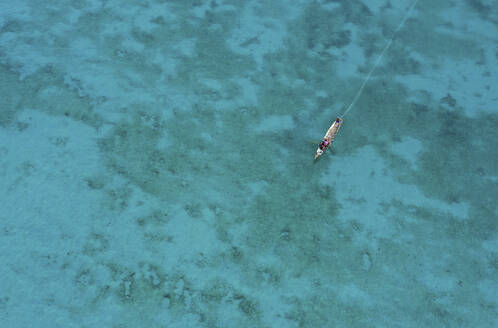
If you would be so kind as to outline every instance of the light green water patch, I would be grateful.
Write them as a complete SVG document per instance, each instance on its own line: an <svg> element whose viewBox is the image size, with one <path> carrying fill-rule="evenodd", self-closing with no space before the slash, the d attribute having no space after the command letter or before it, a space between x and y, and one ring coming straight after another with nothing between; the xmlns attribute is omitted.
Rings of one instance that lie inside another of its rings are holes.
<svg viewBox="0 0 498 328"><path fill-rule="evenodd" d="M18 75L12 72L4 65L0 65L0 83L4 89L3 95L0 99L0 105L2 109L0 112L0 126L4 127L12 123L15 117L17 112L22 109L22 104L25 98L17 92L20 88L22 91L21 84L22 84L19 80Z"/></svg>
<svg viewBox="0 0 498 328"><path fill-rule="evenodd" d="M292 82L296 79L300 79L305 81L307 85L322 89L326 85L333 90L335 85L333 76L334 62L334 57L327 51L333 49L340 48L350 43L350 39L351 31L344 26L344 17L341 12L333 12L325 11L315 4L311 4L304 11L303 15L299 17L291 24L289 24L289 37L284 41L285 47L282 51L272 55L267 58L270 65L267 69L272 71L272 73L278 77L285 74L285 79Z"/></svg>
<svg viewBox="0 0 498 328"><path fill-rule="evenodd" d="M193 33L196 37L194 48L194 55L183 58L177 69L175 76L169 81L175 86L182 89L198 89L199 78L208 79L214 79L223 85L232 78L245 75L252 71L255 67L255 60L250 56L237 54L228 49L225 40L229 34L225 31L217 28L211 28L207 22L208 27L201 24L195 27Z"/></svg>
<svg viewBox="0 0 498 328"><path fill-rule="evenodd" d="M229 326L235 322L242 326L248 326L255 324L263 325L260 319L262 309L256 300L233 287L230 283L222 279L215 279L206 284L206 287L200 291L200 308L202 309L205 319L207 327L215 327L220 326L222 327Z"/></svg>
<svg viewBox="0 0 498 328"><path fill-rule="evenodd" d="M412 318L419 316L426 322L440 322L452 325L468 325L482 317L491 322L488 309L494 306L491 302L482 299L476 280L487 279L496 274L497 267L491 256L476 256L476 252L481 253L481 244L484 238L477 233L483 228L476 219L475 213L470 213L472 220L458 218L437 209L430 209L420 206L406 204L401 200L394 200L390 202L382 204L385 216L390 218L399 228L403 238L396 240L381 240L375 256L377 266L387 265L391 262L397 263L397 272L388 273L393 276L403 275L403 282L398 281L397 286L391 286L394 294L400 294L398 288L404 289L406 293L413 293L411 298L418 306L407 311ZM458 306L450 311L446 306L449 302ZM417 291L410 289L409 284L417 284Z"/></svg>
<svg viewBox="0 0 498 328"><path fill-rule="evenodd" d="M243 327L259 322L262 327L260 316L262 310L257 300L244 291L227 282L221 278L207 281L203 284L191 280L188 275L174 268L168 269L151 263L143 262L137 263L135 268L115 264L110 262L89 267L83 267L75 273L75 284L92 298L85 309L71 308L71 312L85 312L92 313L99 312L101 306L116 302L120 307L111 309L119 318L115 323L125 327L137 326L146 323L151 327L162 327L165 323L176 324L181 324L184 320L209 327L226 327L235 322Z"/></svg>
<svg viewBox="0 0 498 328"><path fill-rule="evenodd" d="M437 2L425 3L421 1L417 5L417 10L421 12L417 17L407 20L402 30L397 34L396 39L401 41L405 46L423 55L426 60L431 60L438 61L447 58L458 60L473 58L476 59L480 57L480 45L473 39L466 37L459 36L458 34L444 31L447 28L452 28L452 22L446 22L441 20L441 12L447 9L447 2ZM379 43L379 50L384 46ZM394 53L390 52L389 57Z"/></svg>
<svg viewBox="0 0 498 328"><path fill-rule="evenodd" d="M112 322L122 327L128 327L146 324L151 327L159 327L163 321L169 321L177 315L182 315L185 304L185 281L183 276L176 273L168 274L156 266L143 262L138 264L134 269L115 264L110 261L103 264L97 264L78 273L76 278L80 280L84 278L86 282L84 287L91 296L92 300L85 309L74 309L74 311L93 313L100 312L103 305L109 306L113 303L119 304L120 308L107 309L116 315ZM176 286L182 284L181 289ZM102 281L102 277L107 278Z"/></svg>
<svg viewBox="0 0 498 328"><path fill-rule="evenodd" d="M416 175L418 180L426 186L425 191L440 195L449 202L458 202L464 200L469 200L483 205L487 202L490 206L494 192L492 187L493 181L486 178L498 170L498 166L495 160L498 155L495 147L498 136L496 129L498 119L497 115L484 115L474 119L470 119L457 112L441 111L434 123L434 131L437 135L426 144L426 152L420 157L420 170ZM484 192L475 192L479 190Z"/></svg>
<svg viewBox="0 0 498 328"><path fill-rule="evenodd" d="M465 2L467 7L475 11L479 14L482 19L487 20L491 22L496 25L498 25L498 14L496 6L494 6L492 2L479 0L466 0Z"/></svg>
<svg viewBox="0 0 498 328"><path fill-rule="evenodd" d="M55 68L48 66L27 77L20 81L19 75L13 72L11 67L2 66L0 66L2 85L11 90L4 89L6 96L1 99L2 110L0 113L0 124L4 126L14 121L16 113L26 108L42 111L50 115L63 116L77 120L93 127L99 127L102 123L102 119L100 115L96 113L90 99L79 95L78 92L64 83L62 76Z"/></svg>
<svg viewBox="0 0 498 328"><path fill-rule="evenodd" d="M357 17L363 10L354 5L350 5L349 2L341 4L341 9L330 11L326 10L317 2L311 2L305 9L302 16L299 19L299 25L292 28L295 39L305 43L305 46L310 49L320 50L324 52L331 47L336 48L340 48L350 43L351 39L351 31L344 27L345 24L352 21L358 21ZM361 24L365 24L370 20L367 14L362 21L361 19ZM349 16L344 14L349 12Z"/></svg>
<svg viewBox="0 0 498 328"><path fill-rule="evenodd" d="M165 160L160 151L156 149L159 139L163 135L162 127L164 123L161 119L159 114L151 114L140 110L140 105L138 108L130 109L130 120L119 122L109 135L99 141L101 151L105 153L105 158L109 167L117 173L125 177L146 192L155 193L162 188L168 188L168 184L164 184L164 171L161 170Z"/></svg>
<svg viewBox="0 0 498 328"><path fill-rule="evenodd" d="M237 204L242 205L242 198L237 196L246 194L248 183L262 180L268 182L282 174L274 164L282 160L278 156L274 156L274 136L253 134L248 127L252 115L257 115L255 111L238 109L223 112L195 107L192 112L177 112L171 120L163 121L160 115L146 114L138 109L130 109L133 120L118 123L108 136L100 141L101 150L105 153L107 165L117 173L125 177L144 191L163 199L167 199L172 202L186 196L189 202L186 212L198 217L208 203L215 203L229 191ZM194 195L204 195L208 197L194 201ZM206 184L212 186L209 193L205 188ZM91 185L96 185L94 180Z"/></svg>
<svg viewBox="0 0 498 328"><path fill-rule="evenodd" d="M326 325L334 326L334 325L355 327L368 326L370 315L366 310L352 304L346 305L340 301L333 295L318 292L313 297L293 297L288 300L291 310L285 314L285 318L298 327L309 328Z"/></svg>

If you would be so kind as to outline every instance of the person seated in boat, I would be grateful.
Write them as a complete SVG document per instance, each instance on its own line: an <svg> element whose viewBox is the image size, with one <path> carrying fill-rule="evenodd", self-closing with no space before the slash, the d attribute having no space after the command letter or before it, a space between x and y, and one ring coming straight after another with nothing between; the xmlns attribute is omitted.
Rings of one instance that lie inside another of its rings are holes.
<svg viewBox="0 0 498 328"><path fill-rule="evenodd" d="M329 142L325 139L320 143L319 147L321 150L325 150L329 145Z"/></svg>

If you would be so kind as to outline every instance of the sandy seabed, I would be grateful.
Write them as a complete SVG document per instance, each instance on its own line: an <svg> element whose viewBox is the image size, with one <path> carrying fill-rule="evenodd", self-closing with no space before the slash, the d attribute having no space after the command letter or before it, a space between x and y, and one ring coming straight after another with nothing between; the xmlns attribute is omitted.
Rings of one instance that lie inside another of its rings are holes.
<svg viewBox="0 0 498 328"><path fill-rule="evenodd" d="M221 0L133 1L0 1L0 327L496 327L498 323L498 97L498 8L492 0L419 1L346 118L331 150L313 163L315 148L330 124L350 102L412 3L408 1L225 1Z"/></svg>

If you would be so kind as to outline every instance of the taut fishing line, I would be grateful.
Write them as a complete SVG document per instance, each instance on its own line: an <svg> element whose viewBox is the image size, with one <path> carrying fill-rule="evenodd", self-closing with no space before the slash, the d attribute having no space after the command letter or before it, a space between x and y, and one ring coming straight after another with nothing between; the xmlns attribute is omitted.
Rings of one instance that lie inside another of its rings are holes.
<svg viewBox="0 0 498 328"><path fill-rule="evenodd" d="M419 0L415 0L406 14L401 22L395 30L387 44L377 59L376 62L368 74L366 78L363 82L361 86L353 100L349 106L346 110L341 116L342 117L346 116L346 115L353 107L361 95L363 91L365 86L369 80L372 74L381 61L383 56L390 47L395 37L397 32L402 28L406 21L409 17L413 9Z"/></svg>

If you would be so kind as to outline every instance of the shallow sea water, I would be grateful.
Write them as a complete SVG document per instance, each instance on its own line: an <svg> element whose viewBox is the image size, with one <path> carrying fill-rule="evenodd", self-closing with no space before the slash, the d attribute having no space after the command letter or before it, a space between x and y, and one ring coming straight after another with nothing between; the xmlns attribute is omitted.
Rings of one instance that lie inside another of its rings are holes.
<svg viewBox="0 0 498 328"><path fill-rule="evenodd" d="M498 65L498 7L494 0L439 1L419 0L346 118L332 148L313 163L316 146L332 122L350 103L409 8L412 1L301 1L180 0L134 1L97 0L69 1L0 0L0 327L464 327L496 327L498 323Z"/></svg>

